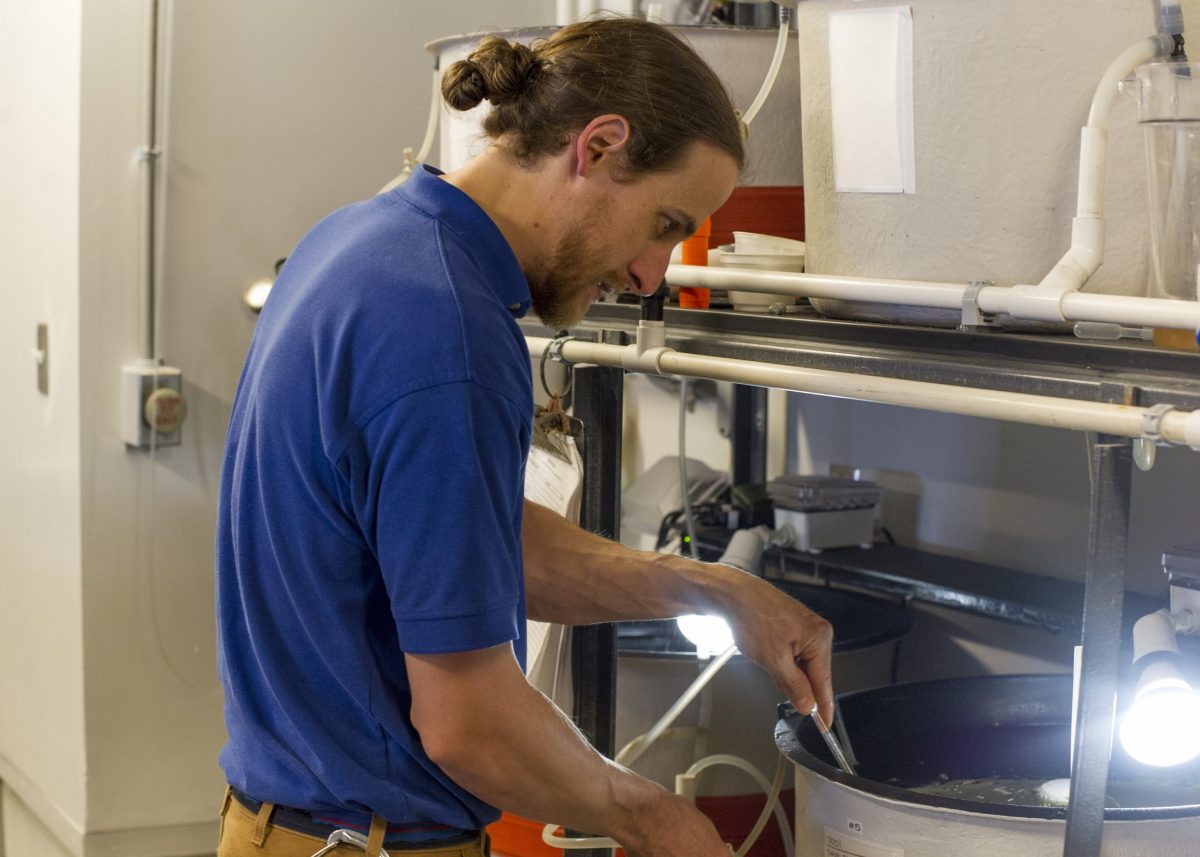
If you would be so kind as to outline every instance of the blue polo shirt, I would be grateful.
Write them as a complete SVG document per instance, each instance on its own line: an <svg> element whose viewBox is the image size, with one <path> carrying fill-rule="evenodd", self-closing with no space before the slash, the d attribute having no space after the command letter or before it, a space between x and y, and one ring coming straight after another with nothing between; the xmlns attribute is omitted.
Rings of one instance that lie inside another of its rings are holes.
<svg viewBox="0 0 1200 857"><path fill-rule="evenodd" d="M434 172L419 168L409 181L387 194L339 210L318 224L290 255L260 316L234 401L223 462L217 525L218 656L229 739L220 758L229 783L251 797L362 825L373 811L412 831L476 830L498 818L496 810L458 787L425 755L412 724L404 653L444 653L478 649L514 641L519 661L524 661L525 614L521 536L524 464L529 447L533 406L528 351L515 320L530 304L528 285L506 240L480 207Z"/></svg>

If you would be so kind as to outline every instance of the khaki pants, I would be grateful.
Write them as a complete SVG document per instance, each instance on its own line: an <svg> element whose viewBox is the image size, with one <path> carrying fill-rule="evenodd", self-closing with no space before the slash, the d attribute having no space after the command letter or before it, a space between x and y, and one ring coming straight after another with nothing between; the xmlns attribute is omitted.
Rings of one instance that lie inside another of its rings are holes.
<svg viewBox="0 0 1200 857"><path fill-rule="evenodd" d="M263 805L266 812L252 813L227 793L222 808L217 857L310 857L326 846L325 840L318 837L293 831L270 823L270 804ZM433 848L391 848L390 855L407 857L486 857L489 853L486 833L479 841L447 847ZM353 845L341 845L327 853L332 857L346 857L350 855L363 855L363 850Z"/></svg>

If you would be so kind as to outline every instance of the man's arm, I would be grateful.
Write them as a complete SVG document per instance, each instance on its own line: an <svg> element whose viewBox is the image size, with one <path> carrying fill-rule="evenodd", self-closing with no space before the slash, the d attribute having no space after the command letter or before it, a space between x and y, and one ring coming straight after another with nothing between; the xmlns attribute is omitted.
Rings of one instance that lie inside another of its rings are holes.
<svg viewBox="0 0 1200 857"><path fill-rule="evenodd" d="M460 786L489 803L529 818L563 823L575 829L609 836L621 843L632 857L728 857L728 851L710 822L687 801L599 755L558 709L527 682L508 644L492 648L451 654L405 655L413 699L411 716L428 757Z"/></svg>
<svg viewBox="0 0 1200 857"><path fill-rule="evenodd" d="M830 668L832 629L828 623L794 599L760 579L728 566L698 562L677 556L635 551L582 530L547 508L526 501L523 530L527 607L530 618L567 624L671 617L689 613L722 614L730 623L740 651L767 671L780 691L803 713L818 701L826 723L833 721L833 697Z"/></svg>

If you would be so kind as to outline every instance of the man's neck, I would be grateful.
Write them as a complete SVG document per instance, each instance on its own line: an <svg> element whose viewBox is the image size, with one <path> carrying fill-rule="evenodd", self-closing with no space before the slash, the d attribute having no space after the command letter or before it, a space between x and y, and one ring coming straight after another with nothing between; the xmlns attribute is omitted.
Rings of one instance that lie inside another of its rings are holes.
<svg viewBox="0 0 1200 857"><path fill-rule="evenodd" d="M486 212L503 234L523 270L537 271L551 255L558 239L558 228L551 212L561 209L562 185L555 181L555 170L560 166L555 158L545 158L532 168L523 168L497 146L493 145L464 165L444 175L443 179L463 191Z"/></svg>

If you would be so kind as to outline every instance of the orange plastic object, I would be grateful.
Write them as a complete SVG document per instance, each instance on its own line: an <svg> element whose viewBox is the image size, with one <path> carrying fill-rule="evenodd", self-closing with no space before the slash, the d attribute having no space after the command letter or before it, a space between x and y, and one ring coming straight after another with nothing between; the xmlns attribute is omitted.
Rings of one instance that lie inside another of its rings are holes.
<svg viewBox="0 0 1200 857"><path fill-rule="evenodd" d="M487 827L491 840L493 853L507 857L563 857L565 850L547 845L542 841L541 834L545 825L505 812L498 821Z"/></svg>
<svg viewBox="0 0 1200 857"><path fill-rule="evenodd" d="M686 265L708 265L709 236L712 232L712 219L707 217L692 236L684 240L682 246L682 263Z"/></svg>
<svg viewBox="0 0 1200 857"><path fill-rule="evenodd" d="M737 847L746 839L765 804L765 796L761 794L700 797L696 799L696 807L712 821L722 839ZM544 824L505 812L499 820L487 828L492 842L492 853L498 857L570 857L570 852L546 845L540 837ZM785 851L776 821L773 815L747 857L784 857ZM781 803L794 830L795 791L788 789L780 795ZM616 857L625 857L624 849L617 849Z"/></svg>
<svg viewBox="0 0 1200 857"><path fill-rule="evenodd" d="M712 220L708 217L692 236L684 240L682 247L682 264L706 266L708 262L709 239L712 229ZM708 308L710 304L710 290L705 288L681 287L679 293L679 305L684 308Z"/></svg>

